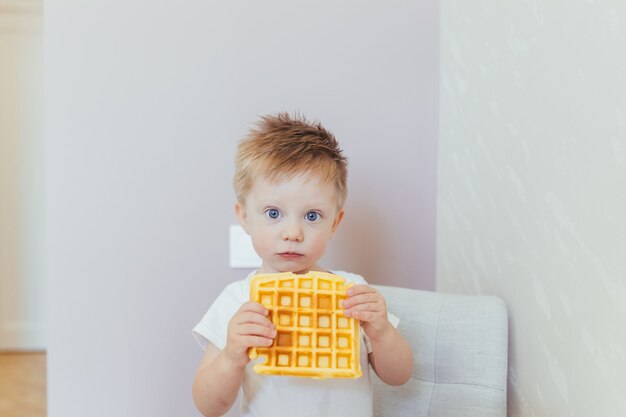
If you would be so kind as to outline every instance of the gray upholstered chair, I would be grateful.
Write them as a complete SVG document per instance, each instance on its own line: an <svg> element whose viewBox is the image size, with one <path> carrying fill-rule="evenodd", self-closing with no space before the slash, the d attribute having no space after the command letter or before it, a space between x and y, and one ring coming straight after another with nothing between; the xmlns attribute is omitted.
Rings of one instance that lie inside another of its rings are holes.
<svg viewBox="0 0 626 417"><path fill-rule="evenodd" d="M419 417L506 417L508 329L507 311L504 302L499 298L491 296L457 295L383 286L375 286L386 298L389 311L400 318L399 331L407 338L413 349L414 367L412 377L406 385L396 387L387 386L374 376L374 417L414 416Z"/></svg>

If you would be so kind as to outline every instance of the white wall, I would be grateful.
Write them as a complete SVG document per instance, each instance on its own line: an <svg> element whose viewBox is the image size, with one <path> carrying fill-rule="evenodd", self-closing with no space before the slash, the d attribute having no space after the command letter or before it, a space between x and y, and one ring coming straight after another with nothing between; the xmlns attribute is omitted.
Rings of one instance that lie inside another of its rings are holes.
<svg viewBox="0 0 626 417"><path fill-rule="evenodd" d="M437 290L500 295L506 300L510 315L509 416L623 416L626 405L626 222L626 41L626 4L622 0L555 2L485 0L481 2L447 0L442 3L440 140L437 251Z"/></svg>
<svg viewBox="0 0 626 417"><path fill-rule="evenodd" d="M42 52L42 8L40 0L0 0L0 350L37 350L45 348L44 287L41 242L42 220L42 127L43 75Z"/></svg>
<svg viewBox="0 0 626 417"><path fill-rule="evenodd" d="M54 0L45 2L46 118L46 252L49 307L49 417L116 415L196 415L190 397L191 380L201 354L189 332L222 288L248 271L228 269L228 225L234 222L231 182L235 145L259 114L296 109L322 122L337 135L350 159L350 192L346 218L327 258L327 267L359 271L373 282L424 288L434 288L434 244L437 87L437 6L436 1L383 3L318 1L314 2L153 2L146 0L73 2Z"/></svg>

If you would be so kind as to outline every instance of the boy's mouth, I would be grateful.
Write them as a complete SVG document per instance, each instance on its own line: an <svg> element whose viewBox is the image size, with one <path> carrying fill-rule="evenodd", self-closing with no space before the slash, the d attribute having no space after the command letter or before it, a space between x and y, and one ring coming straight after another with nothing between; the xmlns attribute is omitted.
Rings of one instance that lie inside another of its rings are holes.
<svg viewBox="0 0 626 417"><path fill-rule="evenodd" d="M283 258L288 259L295 259L303 256L302 254L295 252L283 252L281 253L277 254Z"/></svg>

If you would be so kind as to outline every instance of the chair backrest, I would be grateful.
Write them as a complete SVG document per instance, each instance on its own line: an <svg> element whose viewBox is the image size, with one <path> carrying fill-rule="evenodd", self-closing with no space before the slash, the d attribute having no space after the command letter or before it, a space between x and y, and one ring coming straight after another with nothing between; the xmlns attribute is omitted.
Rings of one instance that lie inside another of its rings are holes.
<svg viewBox="0 0 626 417"><path fill-rule="evenodd" d="M386 286L375 286L385 297L389 311L400 318L398 329L411 344L414 358L414 369L411 379L405 385L396 387L386 385L374 375L374 417L398 417L402 416L429 417L506 417L507 362L508 346L508 321L505 303L500 298L489 296L447 294Z"/></svg>

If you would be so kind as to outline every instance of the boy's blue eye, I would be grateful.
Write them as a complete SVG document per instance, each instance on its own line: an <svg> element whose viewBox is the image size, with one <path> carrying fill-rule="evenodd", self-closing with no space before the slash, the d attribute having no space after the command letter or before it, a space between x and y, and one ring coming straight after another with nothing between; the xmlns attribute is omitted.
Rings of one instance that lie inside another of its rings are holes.
<svg viewBox="0 0 626 417"><path fill-rule="evenodd" d="M279 210L275 209L269 209L266 211L266 215L271 219L276 219L280 217L280 213Z"/></svg>
<svg viewBox="0 0 626 417"><path fill-rule="evenodd" d="M314 222L320 219L320 214L316 212L308 212L306 215L306 219L309 221Z"/></svg>

